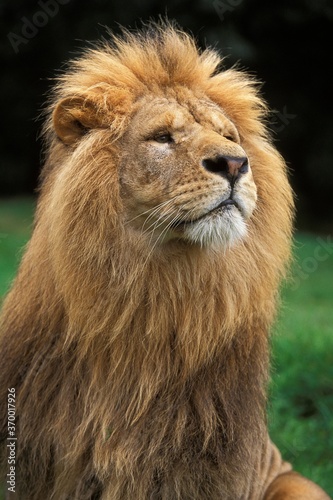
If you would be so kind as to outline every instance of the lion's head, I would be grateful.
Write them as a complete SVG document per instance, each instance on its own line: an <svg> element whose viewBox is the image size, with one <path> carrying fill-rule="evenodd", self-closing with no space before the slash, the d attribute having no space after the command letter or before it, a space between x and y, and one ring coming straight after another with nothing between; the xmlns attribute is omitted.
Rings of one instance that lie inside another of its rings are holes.
<svg viewBox="0 0 333 500"><path fill-rule="evenodd" d="M121 224L138 239L157 249L168 242L185 242L215 249L224 249L255 235L251 219L265 218L269 198L274 198L278 188L288 205L291 199L282 161L270 146L261 118L265 112L265 105L257 94L256 84L242 73L232 69L221 73L215 73L221 61L217 54L208 50L199 56L191 38L170 28L141 44L144 39L127 34L127 40L115 40L114 44L90 51L74 64L74 70L59 83L51 109L52 117L47 126L48 134L52 141L51 154L56 151L57 163L73 155L77 164L81 161L89 166L91 182L98 176L99 182L104 172L106 183L111 181L110 189L116 192L117 215L122 217ZM83 173L78 171L78 184Z"/></svg>

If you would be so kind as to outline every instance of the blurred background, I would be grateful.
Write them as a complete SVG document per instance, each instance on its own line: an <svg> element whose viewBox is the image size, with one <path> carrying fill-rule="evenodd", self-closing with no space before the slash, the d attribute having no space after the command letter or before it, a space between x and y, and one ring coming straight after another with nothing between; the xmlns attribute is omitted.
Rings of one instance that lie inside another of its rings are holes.
<svg viewBox="0 0 333 500"><path fill-rule="evenodd" d="M296 221L294 279L283 291L283 304L272 341L273 348L270 417L270 432L287 460L292 461L296 469L318 482L333 496L333 215L333 149L332 88L333 0L280 0L274 3L263 0L129 0L123 1L89 0L0 0L0 37L2 117L0 183L0 297L5 294L15 274L23 248L30 234L41 162L42 145L39 136L42 123L38 118L55 75L69 58L76 56L88 43L107 36L106 26L115 32L120 32L120 25L135 29L144 21L166 15L194 34L200 46L213 45L226 57L225 64L227 68L236 63L253 74L263 83L262 92L271 109L270 125L276 145L288 163L291 183L296 194L297 216Z"/></svg>

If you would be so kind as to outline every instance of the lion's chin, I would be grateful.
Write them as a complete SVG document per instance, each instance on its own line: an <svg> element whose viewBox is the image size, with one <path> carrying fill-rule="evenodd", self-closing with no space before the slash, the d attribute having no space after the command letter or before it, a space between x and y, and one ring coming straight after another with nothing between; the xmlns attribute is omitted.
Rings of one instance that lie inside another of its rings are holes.
<svg viewBox="0 0 333 500"><path fill-rule="evenodd" d="M185 224L182 229L182 238L188 241L203 247L210 247L216 249L225 248L229 248L245 238L247 234L247 225L242 214L236 207L226 209L222 210L217 213L210 214L194 222Z"/></svg>

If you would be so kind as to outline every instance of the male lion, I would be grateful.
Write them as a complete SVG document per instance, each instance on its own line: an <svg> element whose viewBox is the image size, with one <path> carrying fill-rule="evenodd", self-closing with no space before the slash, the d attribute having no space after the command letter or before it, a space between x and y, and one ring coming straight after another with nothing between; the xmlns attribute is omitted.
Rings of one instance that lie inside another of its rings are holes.
<svg viewBox="0 0 333 500"><path fill-rule="evenodd" d="M170 25L152 27L135 35L130 33L86 53L71 64L56 86L45 131L48 147L34 229L15 282L5 302L1 319L2 401L6 401L8 388L16 395L15 463L16 487L19 499L188 500L329 499L318 486L292 471L268 437L265 419L265 397L268 374L268 331L273 320L278 286L289 258L293 202L283 160L271 144L263 122L266 109L257 92L255 81L234 69L219 71L221 57L211 49L199 52L191 38ZM3 469L7 470L7 405L2 404Z"/></svg>

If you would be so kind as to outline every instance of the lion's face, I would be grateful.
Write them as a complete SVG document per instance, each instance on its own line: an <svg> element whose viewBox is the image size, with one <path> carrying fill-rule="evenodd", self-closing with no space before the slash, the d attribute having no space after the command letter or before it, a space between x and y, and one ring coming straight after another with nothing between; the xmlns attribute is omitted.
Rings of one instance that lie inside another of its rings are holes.
<svg viewBox="0 0 333 500"><path fill-rule="evenodd" d="M177 239L206 246L229 246L247 235L247 222L256 207L256 189L247 155L240 143L239 135L235 126L216 104L206 98L196 97L192 94L180 95L173 91L173 95L157 96L147 96L139 102L128 129L121 140L122 149L119 172L121 192L126 211L126 223L133 228L147 234L154 243Z"/></svg>

